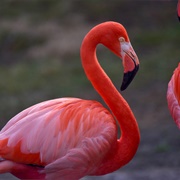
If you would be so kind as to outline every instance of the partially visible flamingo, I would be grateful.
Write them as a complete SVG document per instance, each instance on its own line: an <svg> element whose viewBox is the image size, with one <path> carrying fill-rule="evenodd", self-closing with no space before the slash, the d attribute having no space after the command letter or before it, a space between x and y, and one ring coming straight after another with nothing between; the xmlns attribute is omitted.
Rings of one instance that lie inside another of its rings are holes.
<svg viewBox="0 0 180 180"><path fill-rule="evenodd" d="M180 129L180 62L175 70L168 85L167 96L168 107L170 111L170 113L175 122L179 129ZM177 14L180 22L180 0L178 0L177 9Z"/></svg>
<svg viewBox="0 0 180 180"><path fill-rule="evenodd" d="M179 21L180 21L180 0L178 0L177 9L177 13Z"/></svg>
<svg viewBox="0 0 180 180"><path fill-rule="evenodd" d="M175 70L168 85L167 96L168 107L170 111L171 115L179 129L180 129L180 62L178 66Z"/></svg>
<svg viewBox="0 0 180 180"><path fill-rule="evenodd" d="M83 41L81 48L81 57L83 67L88 78L94 87L109 107L112 113L105 108L98 102L90 100L86 100L75 98L61 98L42 102L26 109L18 114L10 120L0 132L0 156L2 159L0 163L0 173L4 173L9 172L21 179L45 179L54 180L58 179L69 180L76 180L87 175L102 175L113 172L126 164L132 159L136 152L140 141L140 136L138 126L135 118L129 106L114 86L109 78L103 70L97 60L96 53L96 47L100 42L122 59L124 70L124 77L121 89L124 90L132 80L138 69L139 61L132 47L125 29L121 24L114 22L105 22L94 27L86 36ZM121 127L121 137L117 140L117 130L116 119Z"/></svg>

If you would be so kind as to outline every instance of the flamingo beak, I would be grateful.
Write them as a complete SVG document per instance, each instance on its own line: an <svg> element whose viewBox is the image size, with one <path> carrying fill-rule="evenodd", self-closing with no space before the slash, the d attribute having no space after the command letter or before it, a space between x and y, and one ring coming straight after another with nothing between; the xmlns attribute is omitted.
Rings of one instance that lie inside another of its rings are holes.
<svg viewBox="0 0 180 180"><path fill-rule="evenodd" d="M121 53L124 69L124 74L122 83L121 87L121 91L125 90L134 78L139 68L139 61L137 56L130 43L131 42L120 41L121 47Z"/></svg>

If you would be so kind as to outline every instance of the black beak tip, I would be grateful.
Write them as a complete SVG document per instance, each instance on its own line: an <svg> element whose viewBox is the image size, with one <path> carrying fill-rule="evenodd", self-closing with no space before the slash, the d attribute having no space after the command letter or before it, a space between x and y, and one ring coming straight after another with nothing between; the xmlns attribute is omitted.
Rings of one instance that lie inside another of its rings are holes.
<svg viewBox="0 0 180 180"><path fill-rule="evenodd" d="M124 73L123 81L120 89L122 91L124 91L128 86L134 78L139 68L139 65L137 65L133 71L130 71L126 73Z"/></svg>

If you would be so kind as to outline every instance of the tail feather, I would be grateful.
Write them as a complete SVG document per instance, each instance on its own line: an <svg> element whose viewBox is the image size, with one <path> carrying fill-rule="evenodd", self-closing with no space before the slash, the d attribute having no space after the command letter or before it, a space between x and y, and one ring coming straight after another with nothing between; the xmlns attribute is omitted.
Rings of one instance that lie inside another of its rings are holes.
<svg viewBox="0 0 180 180"><path fill-rule="evenodd" d="M42 171L43 168L29 165L26 165L10 161L11 160L1 160L0 163L0 174L6 173L10 173L17 177L17 178L22 179L39 179L44 180L45 178L45 174L43 174L39 171Z"/></svg>

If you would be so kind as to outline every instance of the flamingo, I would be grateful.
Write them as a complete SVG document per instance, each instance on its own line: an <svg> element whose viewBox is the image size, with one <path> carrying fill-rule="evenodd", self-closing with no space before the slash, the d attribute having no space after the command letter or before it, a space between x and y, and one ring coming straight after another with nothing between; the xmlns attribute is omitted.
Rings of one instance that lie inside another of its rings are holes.
<svg viewBox="0 0 180 180"><path fill-rule="evenodd" d="M180 21L180 0L178 0L177 9L177 13L179 21Z"/></svg>
<svg viewBox="0 0 180 180"><path fill-rule="evenodd" d="M168 107L170 111L170 113L175 122L179 129L180 129L180 63L179 63L177 68L175 70L168 84L167 97Z"/></svg>
<svg viewBox="0 0 180 180"><path fill-rule="evenodd" d="M77 180L87 175L102 175L113 172L128 163L134 156L138 147L140 139L139 129L135 118L128 104L115 87L98 62L96 55L96 46L101 43L122 59L122 63L124 67L124 75L121 90L125 90L135 76L139 66L139 60L131 44L125 28L120 23L109 21L100 24L91 29L84 39L80 51L82 61L82 65L88 78L95 89L101 96L110 109L111 112L97 101L66 97L46 101L32 106L24 110L12 118L3 128L0 132L0 155L1 159L0 166L0 174L8 172L21 179L43 179L54 180L58 179L69 180ZM121 137L117 140L117 129L116 120L118 121L121 131Z"/></svg>
<svg viewBox="0 0 180 180"><path fill-rule="evenodd" d="M173 74L168 84L167 96L167 100L168 106L170 113L178 128L180 129L180 63L179 63L177 68L175 69ZM177 9L177 14L180 22L180 0L178 0Z"/></svg>

